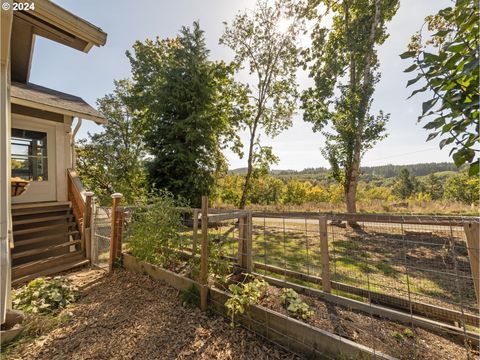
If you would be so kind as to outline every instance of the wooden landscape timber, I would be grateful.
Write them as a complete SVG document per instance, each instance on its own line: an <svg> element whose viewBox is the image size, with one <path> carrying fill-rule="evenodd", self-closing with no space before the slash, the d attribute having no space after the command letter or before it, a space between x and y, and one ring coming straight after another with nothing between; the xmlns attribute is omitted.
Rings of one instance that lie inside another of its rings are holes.
<svg viewBox="0 0 480 360"><path fill-rule="evenodd" d="M312 326L260 306L252 305L249 309L249 316L239 316L238 319L241 324L266 338L279 344L297 353L308 357L323 354L329 354L335 357L360 358L374 357L379 359L394 360L395 358L321 329ZM195 281L154 265L143 262L128 254L123 254L123 267L129 271L146 274L155 279L160 280L181 291L185 291L194 286L201 290L203 286ZM209 288L208 306L222 315L226 315L227 310L224 304L230 298L229 294L214 288Z"/></svg>

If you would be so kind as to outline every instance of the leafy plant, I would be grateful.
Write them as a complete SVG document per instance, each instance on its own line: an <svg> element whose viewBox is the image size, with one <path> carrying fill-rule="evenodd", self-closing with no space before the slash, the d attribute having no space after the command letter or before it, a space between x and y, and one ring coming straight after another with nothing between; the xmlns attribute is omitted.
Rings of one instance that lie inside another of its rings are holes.
<svg viewBox="0 0 480 360"><path fill-rule="evenodd" d="M127 232L127 248L134 257L147 262L164 266L170 265L176 263L179 255L175 250L180 249L183 240L180 236L178 231L181 226L181 213L178 207L185 205L181 199L175 197L167 191L160 191L158 195L151 199L148 204L141 204L136 208Z"/></svg>
<svg viewBox="0 0 480 360"><path fill-rule="evenodd" d="M243 314L247 310L250 305L257 303L260 298L264 295L268 287L268 283L263 280L255 279L252 281L247 283L237 284L233 284L229 285L229 290L232 294L230 299L229 299L224 303L227 308L227 313L231 318L231 325L233 328L234 324L235 316L238 314Z"/></svg>
<svg viewBox="0 0 480 360"><path fill-rule="evenodd" d="M422 112L418 119L420 121L429 118L424 128L431 131L426 141L434 139L438 136L443 138L440 142L440 148L452 144L451 154L456 166L459 167L466 163L469 164L469 175L474 176L479 174L479 151L478 147L479 135L479 48L480 42L478 34L479 30L479 18L480 14L478 2L473 0L456 0L454 6L442 9L436 14L425 19L429 31L434 33L426 42L422 38L422 31L417 32L412 38L408 51L399 56L403 59L411 58L414 62L404 72L417 72L416 76L407 82L407 87L416 83L420 80L424 81L424 85L413 91L410 97L418 93L430 92L429 99L422 104Z"/></svg>
<svg viewBox="0 0 480 360"><path fill-rule="evenodd" d="M305 320L311 317L314 313L309 307L301 298L299 294L292 289L288 288L283 288L281 297L282 303L290 314L294 317L300 319Z"/></svg>
<svg viewBox="0 0 480 360"><path fill-rule="evenodd" d="M406 328L403 332L403 335L408 338L412 338L414 337L414 333L410 328Z"/></svg>
<svg viewBox="0 0 480 360"><path fill-rule="evenodd" d="M78 289L70 283L66 278L56 277L52 279L46 278L38 278L32 281L27 285L15 291L13 301L14 307L27 313L40 314L50 314L64 308L69 304L75 302L78 297Z"/></svg>

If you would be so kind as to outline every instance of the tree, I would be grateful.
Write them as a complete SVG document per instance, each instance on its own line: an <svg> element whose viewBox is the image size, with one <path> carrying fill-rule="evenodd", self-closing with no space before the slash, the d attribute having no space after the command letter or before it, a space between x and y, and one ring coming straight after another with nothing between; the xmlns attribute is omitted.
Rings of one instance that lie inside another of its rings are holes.
<svg viewBox="0 0 480 360"><path fill-rule="evenodd" d="M440 178L433 173L432 173L426 178L424 186L425 188L425 192L430 196L432 200L438 200L442 198L443 197L443 193L444 191L442 182Z"/></svg>
<svg viewBox="0 0 480 360"><path fill-rule="evenodd" d="M416 193L422 190L420 183L416 177L410 173L408 169L404 168L400 172L399 176L398 176L393 189L393 193L402 199L407 199Z"/></svg>
<svg viewBox="0 0 480 360"><path fill-rule="evenodd" d="M271 148L260 143L260 131L264 131L269 136L274 137L291 125L298 95L295 75L298 63L298 49L296 43L302 22L289 18L290 12L289 0L277 0L274 5L270 6L267 0L259 0L252 15L246 12L236 16L230 26L225 23L226 28L219 42L229 47L235 52L235 63L247 67L249 73L254 79L255 86L251 86L247 83L243 83L243 96L240 100L238 108L241 113L241 120L240 127L248 130L249 136L247 162L247 170L240 203L241 210L245 207L252 177L254 170L259 169L265 173L271 163L278 161Z"/></svg>
<svg viewBox="0 0 480 360"><path fill-rule="evenodd" d="M356 212L356 197L361 159L364 153L385 137L385 125L390 117L382 112L375 116L370 114L370 110L374 88L380 77L378 70L379 64L375 47L385 41L387 37L385 23L393 17L398 8L398 0L345 0L341 1L325 0L309 0L305 13L306 18L316 21L311 33L312 45L305 54L310 76L314 81L315 85L304 92L302 96L302 107L304 111L304 120L313 123L313 131L323 132L326 138L326 143L322 151L323 156L330 162L333 177L343 186L347 211L351 213ZM333 17L333 24L329 30L322 25L320 11L325 8L326 14Z"/></svg>
<svg viewBox="0 0 480 360"><path fill-rule="evenodd" d="M455 0L455 7L448 7L439 11L436 15L425 18L428 30L435 33L425 42L422 38L422 29L414 35L407 51L400 56L405 59L409 58L413 59L413 63L405 72L417 71L417 76L407 82L407 87L423 80L426 84L412 92L410 97L418 93L429 91L429 99L422 104L422 113L417 120L429 119L423 128L432 131L427 138L427 142L439 136L443 138L440 142L440 148L453 144L450 152L457 168L466 163L470 165L469 172L471 176L479 174L479 104L480 100L479 81L479 51L480 47L479 28L480 15L478 0Z"/></svg>
<svg viewBox="0 0 480 360"><path fill-rule="evenodd" d="M132 106L132 84L126 80L114 81L115 88L112 94L109 94L98 100L99 110L109 122L103 126L104 131L97 134L89 135L88 139L79 142L77 149L77 160L76 167L86 188L93 191L103 204L109 203L111 194L115 192L121 192L124 196L125 201L130 204L145 196L147 191L144 158L146 154L144 144L142 140L146 126Z"/></svg>
<svg viewBox="0 0 480 360"><path fill-rule="evenodd" d="M192 206L199 206L201 196L211 194L218 174L226 170L225 160L221 150L228 142L235 139L234 126L234 110L230 103L234 97L233 65L208 60L209 51L206 47L204 33L200 28L199 23L195 22L192 28L183 27L175 39L165 39L147 40L143 43L138 41L133 46L133 53L126 52L131 64L135 88L136 106L143 111L147 127L145 141L149 152L153 157L148 167L150 180L157 189L166 189L176 195L188 200Z"/></svg>
<svg viewBox="0 0 480 360"><path fill-rule="evenodd" d="M473 205L478 205L480 200L479 196L480 192L480 183L476 177L471 177L465 170L448 178L445 184L444 191L444 195L445 199L459 201L468 204Z"/></svg>

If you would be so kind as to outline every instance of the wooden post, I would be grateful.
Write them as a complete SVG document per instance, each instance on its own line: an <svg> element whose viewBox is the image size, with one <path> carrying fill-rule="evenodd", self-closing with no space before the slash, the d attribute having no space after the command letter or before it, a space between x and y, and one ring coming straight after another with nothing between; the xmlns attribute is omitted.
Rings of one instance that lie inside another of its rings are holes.
<svg viewBox="0 0 480 360"><path fill-rule="evenodd" d="M244 269L246 268L245 259L244 255L245 255L244 245L245 245L246 224L245 217L244 218L243 216L239 218L238 226L239 224L238 235L238 245L237 262L240 267Z"/></svg>
<svg viewBox="0 0 480 360"><path fill-rule="evenodd" d="M193 240L192 255L195 256L197 252L198 232L198 219L199 211L198 209L194 209L193 212Z"/></svg>
<svg viewBox="0 0 480 360"><path fill-rule="evenodd" d="M326 217L320 217L319 222L320 243L321 257L321 268L322 288L324 292L331 293L331 285L329 263L328 238L327 225L327 221Z"/></svg>
<svg viewBox="0 0 480 360"><path fill-rule="evenodd" d="M200 281L201 287L200 292L201 308L202 312L207 310L208 286L208 196L202 196L201 223L202 234L201 253L200 276Z"/></svg>
<svg viewBox="0 0 480 360"><path fill-rule="evenodd" d="M123 209L118 207L117 208L117 225L116 223L117 228L116 237L117 237L116 244L117 245L116 258L121 258L124 230L124 226L125 213Z"/></svg>
<svg viewBox="0 0 480 360"><path fill-rule="evenodd" d="M92 206L92 200L94 193L92 192L85 192L86 199L85 200L85 205L83 217L82 232L84 237L85 247L85 255L87 259L91 260L91 250L92 246L91 241L92 240L91 233L91 228Z"/></svg>
<svg viewBox="0 0 480 360"><path fill-rule="evenodd" d="M252 214L253 213L249 212L246 218L246 226L246 232L245 236L246 242L245 241L246 249L246 263L245 261L247 272L251 273L253 270L253 260L252 251L253 229L253 219Z"/></svg>
<svg viewBox="0 0 480 360"><path fill-rule="evenodd" d="M467 243L467 247L469 258L472 276L477 300L477 305L480 309L480 276L479 272L480 260L480 223L469 222L469 223L464 224L464 229L466 236Z"/></svg>
<svg viewBox="0 0 480 360"><path fill-rule="evenodd" d="M117 208L120 202L123 195L119 193L115 193L111 195L112 199L111 222L110 250L109 265L109 272L113 271L113 265L116 258L117 250L117 212Z"/></svg>

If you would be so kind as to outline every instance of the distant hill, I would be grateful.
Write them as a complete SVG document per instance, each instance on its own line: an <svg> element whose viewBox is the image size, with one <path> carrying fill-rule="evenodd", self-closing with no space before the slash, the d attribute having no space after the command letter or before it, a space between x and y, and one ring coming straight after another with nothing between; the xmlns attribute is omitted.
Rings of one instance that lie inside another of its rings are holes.
<svg viewBox="0 0 480 360"><path fill-rule="evenodd" d="M401 169L406 168L415 176L425 176L434 173L439 173L446 172L447 174L453 172L458 172L458 168L453 163L444 162L440 163L425 163L401 165L385 165L366 167L361 167L362 177L371 179L376 178L389 178L396 177L399 173ZM295 170L272 170L270 174L283 178L312 179L316 179L321 178L328 174L329 169L321 167L319 168L307 168L299 171ZM245 174L247 169L245 168L238 168L229 171L233 174Z"/></svg>

